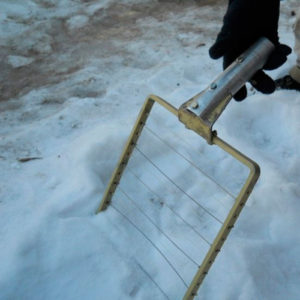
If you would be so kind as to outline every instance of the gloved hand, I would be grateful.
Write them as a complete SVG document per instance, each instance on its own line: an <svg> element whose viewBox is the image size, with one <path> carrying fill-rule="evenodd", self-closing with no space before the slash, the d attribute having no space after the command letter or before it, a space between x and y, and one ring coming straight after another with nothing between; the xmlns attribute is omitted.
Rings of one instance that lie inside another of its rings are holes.
<svg viewBox="0 0 300 300"><path fill-rule="evenodd" d="M276 69L286 62L288 56L291 52L291 48L285 45L279 43L278 32L278 24L280 4L280 0L229 0L228 8L223 21L223 26L217 37L215 44L210 48L209 53L211 58L216 59L223 57L223 69L227 67L241 54L253 44L261 37L266 37L275 45L275 49L269 58L263 69L268 70ZM275 88L275 84L273 80L260 69L249 82L259 91L266 94L274 92ZM244 85L234 96L235 100L240 101L246 98L247 94L246 87Z"/></svg>

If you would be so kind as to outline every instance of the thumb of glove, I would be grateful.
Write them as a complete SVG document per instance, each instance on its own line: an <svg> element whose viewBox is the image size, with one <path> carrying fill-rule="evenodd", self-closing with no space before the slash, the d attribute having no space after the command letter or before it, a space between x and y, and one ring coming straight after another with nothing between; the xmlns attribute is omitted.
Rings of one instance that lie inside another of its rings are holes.
<svg viewBox="0 0 300 300"><path fill-rule="evenodd" d="M228 38L222 37L219 36L213 46L211 46L209 50L209 54L212 59L218 59L226 54L230 48L230 41Z"/></svg>

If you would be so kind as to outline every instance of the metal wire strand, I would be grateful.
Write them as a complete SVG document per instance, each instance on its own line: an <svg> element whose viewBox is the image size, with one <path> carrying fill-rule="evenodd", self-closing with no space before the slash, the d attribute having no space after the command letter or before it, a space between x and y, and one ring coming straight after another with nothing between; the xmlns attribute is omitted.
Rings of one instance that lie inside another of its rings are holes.
<svg viewBox="0 0 300 300"><path fill-rule="evenodd" d="M192 230L205 242L210 246L212 245L203 235L196 230L195 229L195 228L182 217L171 207L165 202L162 203L164 203L164 207L166 207L171 211L185 224ZM143 181L130 169L128 167L127 171L130 173L143 185L153 194L160 200L162 201L164 200Z"/></svg>
<svg viewBox="0 0 300 300"><path fill-rule="evenodd" d="M147 240L159 253L164 259L171 268L182 282L187 289L188 287L188 285L187 284L179 273L173 265L166 256L154 243L143 231L124 214L117 208L112 204L111 203L111 207L112 207L125 219Z"/></svg>
<svg viewBox="0 0 300 300"><path fill-rule="evenodd" d="M149 127L145 126L144 128L146 129L153 135L167 146L189 163L206 177L210 179L213 182L228 195L233 199L235 200L236 198L234 195L220 184L212 177L204 171L198 166L194 164L191 160L186 157L181 153L177 151L177 150L164 140L151 129Z"/></svg>
<svg viewBox="0 0 300 300"><path fill-rule="evenodd" d="M134 206L138 209L145 218L148 219L151 224L161 233L165 236L167 240L168 240L184 255L192 262L197 266L199 266L199 263L198 263L192 258L183 250L162 230L159 226L157 226L155 222L147 215L133 199L120 187L119 186L120 191L128 198L130 202L132 202Z"/></svg>
<svg viewBox="0 0 300 300"><path fill-rule="evenodd" d="M218 222L221 224L223 224L223 223L219 218L215 216L207 209L199 203L192 197L188 194L181 188L167 175L155 164L139 149L137 145L136 145L135 149L156 169L165 177L184 194L197 205L204 211Z"/></svg>
<svg viewBox="0 0 300 300"><path fill-rule="evenodd" d="M170 300L170 298L168 296L158 284L148 272L143 268L141 264L136 261L135 262L138 266L145 274L153 283L161 292L165 297L166 298Z"/></svg>

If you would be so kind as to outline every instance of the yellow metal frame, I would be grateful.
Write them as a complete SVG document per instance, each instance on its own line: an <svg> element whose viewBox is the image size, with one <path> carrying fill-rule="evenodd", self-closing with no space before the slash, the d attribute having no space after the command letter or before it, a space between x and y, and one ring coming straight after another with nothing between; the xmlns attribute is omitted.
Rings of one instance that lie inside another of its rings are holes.
<svg viewBox="0 0 300 300"><path fill-rule="evenodd" d="M155 102L160 104L171 112L177 116L179 111L173 106L161 98L154 95L150 95L146 100L141 110L126 144L122 153L119 161L116 168L113 173L110 180L107 188L105 192L100 205L97 210L97 214L98 213L106 209L110 202L117 187L119 183L124 170L134 149L134 148L141 133L148 117Z"/></svg>
<svg viewBox="0 0 300 300"><path fill-rule="evenodd" d="M250 172L246 181L235 201L226 219L193 279L184 296L183 300L191 300L195 297L200 286L229 234L255 185L260 175L260 169L257 163L253 161L218 137L216 132L212 130L211 126L206 124L195 115L186 110L186 106L182 105L179 110L158 96L150 95L146 100L140 112L136 122L129 137L117 166L113 173L100 205L97 210L98 213L106 209L110 203L114 193L120 181L123 172L128 162L153 106L156 101L158 103L175 115L189 128L206 139L209 144L213 144L219 147L236 159L249 168Z"/></svg>

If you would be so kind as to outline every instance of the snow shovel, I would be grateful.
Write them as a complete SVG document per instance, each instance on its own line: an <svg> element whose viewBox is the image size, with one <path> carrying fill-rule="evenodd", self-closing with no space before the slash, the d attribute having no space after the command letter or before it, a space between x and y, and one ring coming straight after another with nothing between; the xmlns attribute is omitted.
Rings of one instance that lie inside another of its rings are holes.
<svg viewBox="0 0 300 300"><path fill-rule="evenodd" d="M222 226L215 236L199 268L193 278L186 291L183 299L186 300L194 299L200 286L229 234L255 185L259 177L260 171L259 165L237 150L217 136L217 132L213 130L213 126L224 110L234 94L259 70L264 66L269 56L274 49L274 45L266 38L262 38L240 56L224 71L203 91L193 97L181 105L178 109L158 96L151 95L146 99L125 146L120 159L112 175L97 212L98 213L105 210L111 202L114 194L121 180L122 175L127 165L145 125L154 103L159 104L177 117L184 124L186 128L193 131L206 140L209 145L216 145L250 170L249 174L240 191L229 211Z"/></svg>

